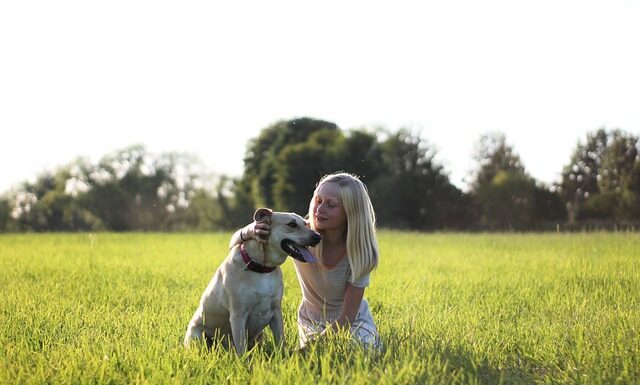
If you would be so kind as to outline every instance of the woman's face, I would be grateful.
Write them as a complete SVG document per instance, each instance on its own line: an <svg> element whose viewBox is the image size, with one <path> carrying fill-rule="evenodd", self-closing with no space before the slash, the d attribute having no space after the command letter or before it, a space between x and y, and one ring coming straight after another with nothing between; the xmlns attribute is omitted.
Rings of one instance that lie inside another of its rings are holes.
<svg viewBox="0 0 640 385"><path fill-rule="evenodd" d="M311 204L311 210L317 231L342 229L340 228L346 228L347 219L340 194L339 186L335 183L325 182L318 187L313 196Z"/></svg>

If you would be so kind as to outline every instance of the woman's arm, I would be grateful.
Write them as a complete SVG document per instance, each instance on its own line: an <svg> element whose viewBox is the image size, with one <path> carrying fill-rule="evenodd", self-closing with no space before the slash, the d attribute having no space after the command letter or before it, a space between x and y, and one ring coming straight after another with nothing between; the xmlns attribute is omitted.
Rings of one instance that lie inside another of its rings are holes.
<svg viewBox="0 0 640 385"><path fill-rule="evenodd" d="M349 328L356 318L364 295L365 288L355 287L348 282L345 291L344 300L339 318L332 324L332 328L336 330L340 328Z"/></svg>
<svg viewBox="0 0 640 385"><path fill-rule="evenodd" d="M244 240L249 238L244 238L245 236L243 232L244 232L245 228L243 227L235 232L230 239L229 248L230 249L237 245L238 245L244 242Z"/></svg>
<svg viewBox="0 0 640 385"><path fill-rule="evenodd" d="M232 236L230 240L229 247L230 249L237 245L245 242L251 239L254 239L262 243L267 243L270 232L270 225L265 222L255 222L255 221L236 231Z"/></svg>

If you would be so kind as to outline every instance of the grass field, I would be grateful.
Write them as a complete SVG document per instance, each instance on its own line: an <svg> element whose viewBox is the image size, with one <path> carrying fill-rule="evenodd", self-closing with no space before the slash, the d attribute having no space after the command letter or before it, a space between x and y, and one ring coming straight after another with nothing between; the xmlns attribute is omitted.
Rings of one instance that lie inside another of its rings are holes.
<svg viewBox="0 0 640 385"><path fill-rule="evenodd" d="M526 383L591 384L640 384L640 237L636 234L428 234L380 231L381 262L366 293L386 349L381 354L370 354L335 337L305 354L280 351L267 342L241 358L222 350L183 349L180 344L187 324L210 277L226 253L229 234L76 234L0 235L0 384L321 384L468 384ZM283 266L285 281L284 312L287 343L290 349L297 344L295 312L301 296L291 260Z"/></svg>

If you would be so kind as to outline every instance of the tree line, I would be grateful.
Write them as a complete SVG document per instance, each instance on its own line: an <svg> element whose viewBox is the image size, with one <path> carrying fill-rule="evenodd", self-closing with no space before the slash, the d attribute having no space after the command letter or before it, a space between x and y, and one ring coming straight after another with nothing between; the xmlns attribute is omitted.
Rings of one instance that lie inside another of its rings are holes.
<svg viewBox="0 0 640 385"><path fill-rule="evenodd" d="M233 229L248 223L256 206L305 214L316 183L324 175L338 170L358 174L368 187L380 227L426 231L513 231L604 228L637 228L640 223L640 144L638 136L622 130L597 129L579 141L562 170L560 181L549 184L541 183L530 176L513 146L509 145L503 133L487 133L478 139L473 156L475 169L470 178L469 191L463 191L451 183L442 165L435 160L435 147L417 134L405 129L394 130L359 128L344 130L332 122L308 118L300 118L275 123L265 128L246 145L243 176L210 175L194 155L178 153L152 154L139 144L107 154L95 164L84 157L38 176L35 182L26 182L0 196L0 232L45 231L212 231Z"/></svg>

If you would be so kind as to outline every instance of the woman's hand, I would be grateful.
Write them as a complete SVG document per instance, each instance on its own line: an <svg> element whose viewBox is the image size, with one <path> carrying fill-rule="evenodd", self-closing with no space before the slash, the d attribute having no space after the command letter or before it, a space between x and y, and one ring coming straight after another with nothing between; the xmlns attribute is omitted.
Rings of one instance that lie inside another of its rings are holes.
<svg viewBox="0 0 640 385"><path fill-rule="evenodd" d="M268 242L269 237L271 228L270 224L263 222L258 222L254 221L248 225L236 231L232 236L230 240L229 247L230 249L236 246L253 239L259 242L264 244Z"/></svg>
<svg viewBox="0 0 640 385"><path fill-rule="evenodd" d="M252 239L256 240L261 243L267 243L270 234L271 226L268 222L258 222L254 221L248 225L243 228L240 233L242 241L247 241Z"/></svg>

